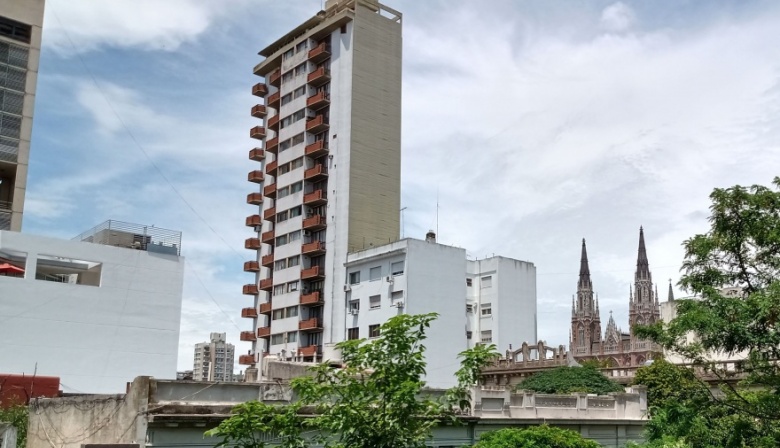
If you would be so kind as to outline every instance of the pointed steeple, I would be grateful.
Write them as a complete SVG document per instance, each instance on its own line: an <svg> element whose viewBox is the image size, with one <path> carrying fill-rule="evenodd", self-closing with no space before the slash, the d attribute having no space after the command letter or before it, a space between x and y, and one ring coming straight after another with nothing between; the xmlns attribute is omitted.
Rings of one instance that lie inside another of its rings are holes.
<svg viewBox="0 0 780 448"><path fill-rule="evenodd" d="M592 289L592 285L590 275L587 253L586 244L584 237L582 243L581 257L581 261L578 288Z"/></svg>
<svg viewBox="0 0 780 448"><path fill-rule="evenodd" d="M636 277L638 281L638 279L650 279L649 262L647 256L644 236L643 227L640 226L640 232L638 252Z"/></svg>
<svg viewBox="0 0 780 448"><path fill-rule="evenodd" d="M669 302L673 302L674 301L674 297L672 285L672 281L673 280L669 279L668 299Z"/></svg>

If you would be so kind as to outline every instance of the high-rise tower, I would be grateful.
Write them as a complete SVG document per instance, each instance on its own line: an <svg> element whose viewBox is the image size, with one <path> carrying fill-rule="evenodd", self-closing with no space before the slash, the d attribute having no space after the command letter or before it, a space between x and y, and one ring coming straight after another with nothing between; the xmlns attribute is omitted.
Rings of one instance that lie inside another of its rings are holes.
<svg viewBox="0 0 780 448"><path fill-rule="evenodd" d="M598 344L601 340L601 326L597 299L594 300L594 293L590 273L585 238L582 242L580 270L576 298L572 297L572 309L571 332L572 337L570 350L573 350L575 354L583 356L594 354L594 349L598 350Z"/></svg>
<svg viewBox="0 0 780 448"><path fill-rule="evenodd" d="M44 0L4 0L0 5L0 230L21 231L24 200L26 190L33 110L37 80L44 6Z"/></svg>
<svg viewBox="0 0 780 448"><path fill-rule="evenodd" d="M242 316L254 319L253 330L241 333L243 341L254 341L252 350L238 359L241 364L255 365L270 349L288 359L320 360L324 344L345 339L344 303L335 303L336 291L344 286L346 253L396 240L399 233L401 137L401 14L373 0L327 0L325 9L259 52L265 59L253 71L266 80L252 87L253 94L266 100L252 108L251 114L265 122L251 129L250 136L264 143L250 151L249 158L264 165L249 173L248 180L260 186L246 198L248 203L260 207L260 213L249 216L245 222L258 234L245 242L245 247L256 252L256 258L244 264L244 271L255 273L255 281L244 286L243 293L253 297L253 306L243 309Z"/></svg>
<svg viewBox="0 0 780 448"><path fill-rule="evenodd" d="M643 228L640 227L639 241L636 272L635 272L633 296L629 297L629 319L632 350L641 351L649 348L651 343L647 341L638 339L634 334L633 329L635 325L646 325L654 323L660 319L660 311L657 291L653 288L652 276L649 267L649 263L646 251Z"/></svg>

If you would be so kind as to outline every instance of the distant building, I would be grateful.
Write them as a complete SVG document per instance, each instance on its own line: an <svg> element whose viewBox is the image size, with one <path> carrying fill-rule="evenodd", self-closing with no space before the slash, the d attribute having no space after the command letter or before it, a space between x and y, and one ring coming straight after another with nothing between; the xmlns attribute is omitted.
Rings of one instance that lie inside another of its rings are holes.
<svg viewBox="0 0 780 448"><path fill-rule="evenodd" d="M194 365L192 373L192 379L196 381L215 381L230 382L234 381L233 366L234 368L234 345L226 342L226 333L210 333L210 342L199 343L195 345L194 361Z"/></svg>
<svg viewBox="0 0 780 448"><path fill-rule="evenodd" d="M3 0L0 4L0 231L7 230L20 231L22 226L23 209L27 180L33 112L38 74L44 7L44 0Z"/></svg>
<svg viewBox="0 0 780 448"><path fill-rule="evenodd" d="M115 221L107 221L70 241L0 230L0 358L4 372L18 374L59 376L65 390L96 393L116 393L125 390L126 383L140 374L172 379L176 374L184 266L184 258L180 256L181 232Z"/></svg>
<svg viewBox="0 0 780 448"><path fill-rule="evenodd" d="M191 370L186 370L184 371L178 371L176 377L177 380L193 380L193 371Z"/></svg>

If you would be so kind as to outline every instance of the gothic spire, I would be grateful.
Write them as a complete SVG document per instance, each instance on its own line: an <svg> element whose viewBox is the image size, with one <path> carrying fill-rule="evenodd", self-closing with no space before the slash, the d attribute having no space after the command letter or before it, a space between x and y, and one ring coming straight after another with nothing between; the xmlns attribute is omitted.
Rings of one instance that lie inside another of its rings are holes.
<svg viewBox="0 0 780 448"><path fill-rule="evenodd" d="M648 260L646 250L643 228L640 225L640 234L638 251L637 268L636 275L637 279L650 279L649 261Z"/></svg>
<svg viewBox="0 0 780 448"><path fill-rule="evenodd" d="M588 260L587 254L586 243L584 237L582 241L581 262L578 287L583 288L592 289Z"/></svg>
<svg viewBox="0 0 780 448"><path fill-rule="evenodd" d="M674 299L672 284L672 280L670 278L669 282L668 297L668 301L673 303Z"/></svg>

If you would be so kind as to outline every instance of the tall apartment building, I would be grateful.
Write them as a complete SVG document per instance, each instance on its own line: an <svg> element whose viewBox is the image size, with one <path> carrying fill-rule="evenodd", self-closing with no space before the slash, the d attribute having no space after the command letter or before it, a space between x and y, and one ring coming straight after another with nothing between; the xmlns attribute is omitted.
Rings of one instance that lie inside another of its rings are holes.
<svg viewBox="0 0 780 448"><path fill-rule="evenodd" d="M373 0L328 0L323 10L259 52L265 59L254 68L254 73L266 80L253 86L252 93L266 101L253 107L251 114L264 122L250 130L250 135L264 144L250 151L249 158L263 165L248 174L248 181L258 184L258 190L249 194L246 202L259 207L258 213L248 217L245 223L257 233L244 244L257 255L243 266L245 271L255 274L255 281L243 287L243 293L253 298L253 305L242 310L242 316L253 319L253 330L241 333L241 341L253 341L253 350L239 357L239 364L255 365L264 353L284 345L307 360L321 359L323 345L342 340L345 334L344 303L338 303L337 293L344 285L347 253L397 240L399 233L401 137L401 14Z"/></svg>
<svg viewBox="0 0 780 448"><path fill-rule="evenodd" d="M226 342L226 333L216 333L214 332L210 334L210 342L199 343L195 345L194 360L194 367L192 373L193 380L198 381L209 381L232 382L234 379L233 371L234 361L234 345Z"/></svg>
<svg viewBox="0 0 780 448"><path fill-rule="evenodd" d="M24 198L26 189L33 111L40 53L44 4L44 0L4 0L0 4L0 230L21 231Z"/></svg>

